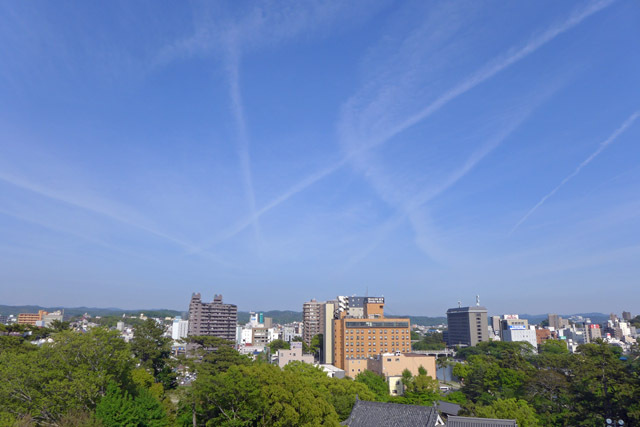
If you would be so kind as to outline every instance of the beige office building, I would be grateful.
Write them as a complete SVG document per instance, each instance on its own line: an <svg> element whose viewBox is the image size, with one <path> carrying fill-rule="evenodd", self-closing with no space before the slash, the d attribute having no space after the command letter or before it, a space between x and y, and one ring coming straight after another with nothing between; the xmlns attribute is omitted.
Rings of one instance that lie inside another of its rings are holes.
<svg viewBox="0 0 640 427"><path fill-rule="evenodd" d="M384 318L384 299L376 297L363 297L363 318L354 318L347 316L347 310L339 313L340 318L333 320L333 365L345 370L347 375L351 376L364 366L366 370L366 364L350 361L374 357L382 353L397 352L407 353L411 350L410 327L409 318Z"/></svg>

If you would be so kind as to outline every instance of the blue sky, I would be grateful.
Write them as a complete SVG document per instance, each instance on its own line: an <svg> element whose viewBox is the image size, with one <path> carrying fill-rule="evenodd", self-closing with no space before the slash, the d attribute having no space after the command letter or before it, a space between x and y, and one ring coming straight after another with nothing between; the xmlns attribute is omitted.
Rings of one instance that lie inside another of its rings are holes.
<svg viewBox="0 0 640 427"><path fill-rule="evenodd" d="M305 300L357 294L385 295L390 314L441 315L458 301L473 305L476 293L492 313L526 313L640 310L640 3L632 1L426 2L342 1L306 1L173 3L159 6L157 2L0 2L0 303L18 304L186 309L192 291L199 291L207 301L217 292L243 310L300 309Z"/></svg>

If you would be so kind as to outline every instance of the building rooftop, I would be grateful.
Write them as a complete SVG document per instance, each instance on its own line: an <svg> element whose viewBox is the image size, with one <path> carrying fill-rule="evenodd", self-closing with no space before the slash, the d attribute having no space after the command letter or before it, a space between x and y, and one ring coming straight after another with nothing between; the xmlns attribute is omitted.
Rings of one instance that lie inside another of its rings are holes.
<svg viewBox="0 0 640 427"><path fill-rule="evenodd" d="M446 415L451 416L451 415L456 416L459 412L461 409L461 405L440 400L440 401L437 402L437 407L440 412Z"/></svg>
<svg viewBox="0 0 640 427"><path fill-rule="evenodd" d="M516 420L509 420L469 417L449 416L447 420L447 427L506 427L517 427L517 423Z"/></svg>
<svg viewBox="0 0 640 427"><path fill-rule="evenodd" d="M349 418L341 424L350 427L434 427L439 419L438 413L434 407L428 406L409 405L381 402L373 402L356 399L356 401Z"/></svg>
<svg viewBox="0 0 640 427"><path fill-rule="evenodd" d="M483 306L469 306L467 307L459 307L451 308L447 310L447 313L466 312L482 311L485 312L487 311L487 308Z"/></svg>

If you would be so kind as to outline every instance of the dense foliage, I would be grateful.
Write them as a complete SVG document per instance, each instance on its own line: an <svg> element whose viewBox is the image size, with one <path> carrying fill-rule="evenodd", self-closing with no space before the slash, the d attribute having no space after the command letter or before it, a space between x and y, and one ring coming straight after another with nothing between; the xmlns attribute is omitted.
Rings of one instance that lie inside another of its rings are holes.
<svg viewBox="0 0 640 427"><path fill-rule="evenodd" d="M439 332L428 333L422 336L412 331L412 342L415 336L415 339L419 341L412 343L412 350L416 351L421 350L444 350L446 346L443 340L443 334Z"/></svg>
<svg viewBox="0 0 640 427"><path fill-rule="evenodd" d="M603 342L581 345L576 354L570 354L563 341L548 341L541 346L540 354L535 354L532 347L525 343L488 342L460 350L457 355L465 360L454 367L454 374L461 378L463 385L461 389L468 401L465 405L465 412L485 417L516 418L520 426L602 426L607 417L624 420L627 425L640 425L640 382L637 350L627 357L621 358L620 350Z"/></svg>
<svg viewBox="0 0 640 427"><path fill-rule="evenodd" d="M348 417L356 398L407 404L431 405L441 399L461 404L465 414L483 417L517 419L520 426L601 426L605 417L621 418L629 425L640 425L640 353L637 349L623 357L617 349L601 342L581 346L576 354L570 354L562 341L547 341L538 353L527 343L490 342L457 351L460 361L452 369L463 385L461 389L441 396L438 383L421 368L416 376L405 370L402 376L404 396L391 396L385 379L369 371L361 372L354 380L330 378L321 370L308 364L292 363L281 369L260 359L255 361L238 353L229 342L214 337L190 337L188 345L194 349L188 358L175 359L170 356L168 340L162 336L163 326L149 320L137 326L135 339L128 344L114 331L96 328L85 333L70 331L63 322L49 329L20 326L0 327L0 426L154 426L290 426L337 425ZM191 378L178 388L175 379L178 372ZM35 338L47 340L39 346L29 343Z"/></svg>

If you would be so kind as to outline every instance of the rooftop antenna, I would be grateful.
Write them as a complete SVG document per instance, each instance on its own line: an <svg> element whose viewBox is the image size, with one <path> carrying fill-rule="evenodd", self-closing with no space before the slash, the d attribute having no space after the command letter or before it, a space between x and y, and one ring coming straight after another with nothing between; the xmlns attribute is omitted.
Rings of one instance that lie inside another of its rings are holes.
<svg viewBox="0 0 640 427"><path fill-rule="evenodd" d="M479 295L476 295L476 306L480 306L480 299Z"/></svg>
<svg viewBox="0 0 640 427"><path fill-rule="evenodd" d="M458 301L458 307L461 308L461 301Z"/></svg>

